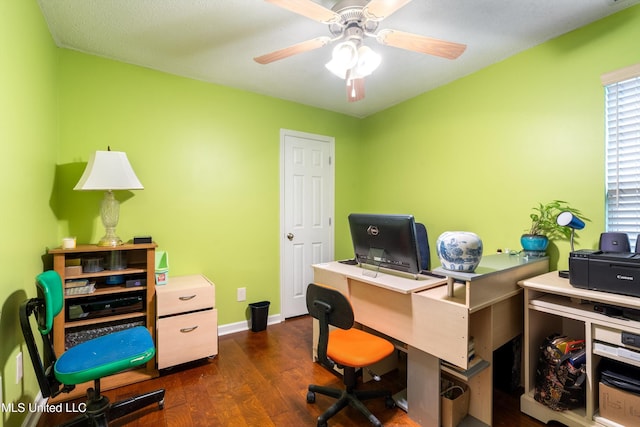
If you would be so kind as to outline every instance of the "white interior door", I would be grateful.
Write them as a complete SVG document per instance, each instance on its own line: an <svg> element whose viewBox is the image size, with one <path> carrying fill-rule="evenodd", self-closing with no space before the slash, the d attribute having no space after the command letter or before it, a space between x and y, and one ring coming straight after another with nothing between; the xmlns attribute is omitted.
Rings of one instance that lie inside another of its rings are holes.
<svg viewBox="0 0 640 427"><path fill-rule="evenodd" d="M281 134L281 289L282 313L285 318L307 314L305 295L307 286L313 279L312 264L333 261L334 251L333 215L334 211L334 138L282 129Z"/></svg>

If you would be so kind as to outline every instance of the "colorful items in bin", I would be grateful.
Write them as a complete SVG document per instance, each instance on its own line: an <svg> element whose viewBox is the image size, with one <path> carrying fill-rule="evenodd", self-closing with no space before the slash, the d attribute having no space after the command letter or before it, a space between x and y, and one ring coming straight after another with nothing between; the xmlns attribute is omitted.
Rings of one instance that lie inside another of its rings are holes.
<svg viewBox="0 0 640 427"><path fill-rule="evenodd" d="M573 339L560 334L552 334L545 338L539 349L538 364L536 371L536 379L534 393L534 399L553 410L560 411L581 407L585 405L586 375L584 344L584 339Z"/></svg>
<svg viewBox="0 0 640 427"><path fill-rule="evenodd" d="M165 251L155 251L155 277L156 285L163 285L167 284L168 280L169 263L168 258L168 253Z"/></svg>

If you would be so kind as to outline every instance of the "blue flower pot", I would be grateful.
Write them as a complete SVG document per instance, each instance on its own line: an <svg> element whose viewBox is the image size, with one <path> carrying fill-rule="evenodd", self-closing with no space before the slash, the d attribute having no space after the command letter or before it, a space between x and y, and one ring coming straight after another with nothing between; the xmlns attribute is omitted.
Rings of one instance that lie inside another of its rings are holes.
<svg viewBox="0 0 640 427"><path fill-rule="evenodd" d="M533 235L525 234L521 236L521 244L526 255L533 256L544 256L548 245L549 241L547 237L542 235Z"/></svg>

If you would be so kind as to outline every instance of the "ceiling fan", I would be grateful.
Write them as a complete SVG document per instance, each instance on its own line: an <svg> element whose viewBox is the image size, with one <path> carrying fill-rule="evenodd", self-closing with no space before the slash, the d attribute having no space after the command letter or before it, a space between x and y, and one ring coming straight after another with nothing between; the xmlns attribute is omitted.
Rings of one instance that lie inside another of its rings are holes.
<svg viewBox="0 0 640 427"><path fill-rule="evenodd" d="M379 23L412 0L340 0L330 9L310 0L264 0L287 10L328 25L332 37L322 36L262 55L253 59L260 64L268 64L298 54L317 49L331 43L341 41L334 47L332 59L326 66L333 73L346 80L348 102L354 102L364 98L364 77L370 74L380 64L380 57L362 42L366 36L374 38L381 44L454 60L464 52L466 45L391 29L378 29Z"/></svg>

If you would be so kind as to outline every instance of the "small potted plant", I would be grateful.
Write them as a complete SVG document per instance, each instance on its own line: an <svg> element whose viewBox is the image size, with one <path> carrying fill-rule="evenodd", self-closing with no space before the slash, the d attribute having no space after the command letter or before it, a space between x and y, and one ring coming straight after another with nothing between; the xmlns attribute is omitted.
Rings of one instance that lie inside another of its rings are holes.
<svg viewBox="0 0 640 427"><path fill-rule="evenodd" d="M589 221L589 219L582 216L582 213L577 209L570 207L567 202L560 200L554 200L545 204L540 203L532 209L534 211L530 214L531 224L526 233L521 236L521 243L525 252L530 255L534 255L543 256L550 240L556 240L569 239L571 236L571 229L557 224L557 216L563 212L569 212L574 215L585 221Z"/></svg>

